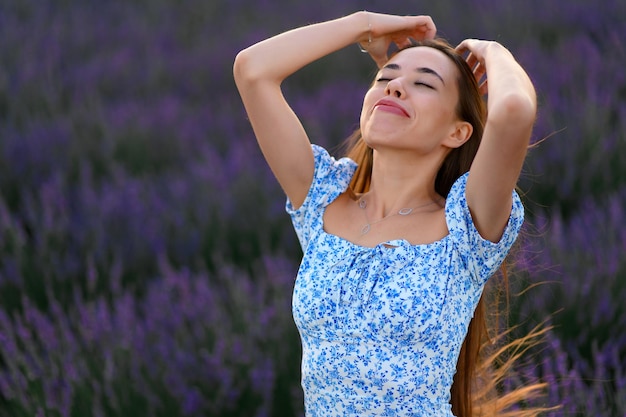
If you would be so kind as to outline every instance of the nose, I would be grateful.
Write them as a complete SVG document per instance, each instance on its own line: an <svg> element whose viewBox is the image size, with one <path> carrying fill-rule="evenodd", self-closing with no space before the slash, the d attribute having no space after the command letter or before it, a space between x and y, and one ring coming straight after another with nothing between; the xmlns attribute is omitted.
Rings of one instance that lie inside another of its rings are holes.
<svg viewBox="0 0 626 417"><path fill-rule="evenodd" d="M385 90L385 94L394 96L398 98L403 98L405 95L405 91L403 87L402 83L398 78L394 78L388 82Z"/></svg>

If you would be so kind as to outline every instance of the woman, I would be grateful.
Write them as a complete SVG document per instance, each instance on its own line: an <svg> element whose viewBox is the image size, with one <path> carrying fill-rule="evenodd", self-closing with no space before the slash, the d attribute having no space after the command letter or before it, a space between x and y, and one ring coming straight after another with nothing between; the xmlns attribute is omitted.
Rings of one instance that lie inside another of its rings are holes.
<svg viewBox="0 0 626 417"><path fill-rule="evenodd" d="M293 311L303 345L302 378L307 416L472 416L471 379L475 365L475 337L467 333L487 279L498 269L516 238L523 221L523 208L514 189L524 160L536 114L536 100L533 84L509 52L498 43L467 39L455 50L434 39L437 28L429 16L404 17L364 12L358 12L345 17L292 30L263 41L239 53L234 64L234 77L262 152L288 198L287 208L305 253L294 288ZM380 70L364 99L359 129L348 157L337 161L323 149L310 143L306 133L280 91L283 80L309 63L356 42L373 57ZM386 54L393 43L401 50L389 59ZM487 119L480 95L488 92Z"/></svg>

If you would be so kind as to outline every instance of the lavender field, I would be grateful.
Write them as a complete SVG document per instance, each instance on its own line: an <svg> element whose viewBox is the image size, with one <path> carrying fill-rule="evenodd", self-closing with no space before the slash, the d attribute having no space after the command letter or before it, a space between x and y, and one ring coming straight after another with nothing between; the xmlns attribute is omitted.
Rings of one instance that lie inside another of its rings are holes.
<svg viewBox="0 0 626 417"><path fill-rule="evenodd" d="M535 82L541 104L534 139L520 185L527 210L527 224L513 272L510 321L523 333L544 321L551 327L542 344L526 353L510 388L536 378L549 384L540 405L563 405L545 416L625 417L626 411L626 17L625 0L485 0L420 2L376 0L330 2L211 0L0 0L0 417L299 416L304 412L299 380L300 345L291 316L291 292L301 250L284 209L284 197L263 161L232 80L232 63L238 50L280 31L364 9L401 14L432 14L442 36L456 44L466 37L497 39L513 51ZM310 66L286 82L285 92L316 143L335 149L357 124L361 99L375 66L355 45Z"/></svg>

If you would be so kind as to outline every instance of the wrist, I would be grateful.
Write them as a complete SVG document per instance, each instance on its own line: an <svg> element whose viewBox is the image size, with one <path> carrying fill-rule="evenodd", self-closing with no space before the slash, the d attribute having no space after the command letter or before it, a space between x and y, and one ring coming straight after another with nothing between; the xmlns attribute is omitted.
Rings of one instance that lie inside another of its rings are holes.
<svg viewBox="0 0 626 417"><path fill-rule="evenodd" d="M359 19L358 27L361 28L358 37L357 43L362 53L368 53L372 42L372 33L371 14L366 11L360 11L362 12L357 12Z"/></svg>
<svg viewBox="0 0 626 417"><path fill-rule="evenodd" d="M487 45L485 56L485 60L488 60L489 58L500 57L512 58L513 57L510 51L500 43L496 41L492 41Z"/></svg>

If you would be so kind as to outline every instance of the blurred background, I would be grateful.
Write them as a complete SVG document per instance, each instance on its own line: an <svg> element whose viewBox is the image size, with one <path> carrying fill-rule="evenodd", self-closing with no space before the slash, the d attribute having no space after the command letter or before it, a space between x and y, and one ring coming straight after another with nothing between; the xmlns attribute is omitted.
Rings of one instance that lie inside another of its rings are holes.
<svg viewBox="0 0 626 417"><path fill-rule="evenodd" d="M235 53L252 43L291 28L364 9L389 13L433 15L441 36L456 44L466 37L494 39L508 47L528 71L536 85L541 105L533 139L538 145L530 151L520 185L527 210L527 225L517 253L512 281L511 320L524 333L545 319L551 327L542 345L526 353L511 388L533 377L550 383L541 404L563 404L548 416L626 416L626 87L626 3L622 0L487 0L422 2L377 0L358 1L230 0L0 0L0 416L287 416L304 414L299 380L300 346L290 309L292 287L301 253L284 206L284 197L262 159L231 78ZM284 91L315 142L334 150L357 125L362 97L376 68L355 45L313 64L287 81Z"/></svg>

